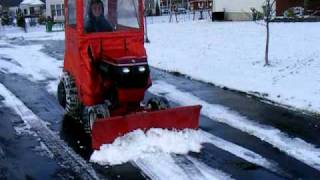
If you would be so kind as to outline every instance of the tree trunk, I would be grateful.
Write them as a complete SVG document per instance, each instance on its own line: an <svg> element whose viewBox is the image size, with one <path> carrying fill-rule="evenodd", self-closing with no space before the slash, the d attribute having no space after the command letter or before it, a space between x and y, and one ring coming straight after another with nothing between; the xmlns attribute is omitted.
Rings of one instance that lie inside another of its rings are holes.
<svg viewBox="0 0 320 180"><path fill-rule="evenodd" d="M269 20L267 20L266 25L267 34L266 41L265 57L265 66L269 66L270 65L269 62L269 33L270 35L269 26Z"/></svg>
<svg viewBox="0 0 320 180"><path fill-rule="evenodd" d="M266 27L267 33L266 42L265 57L265 66L268 66L269 64L269 33L270 35L269 28L269 23L267 20Z"/></svg>
<svg viewBox="0 0 320 180"><path fill-rule="evenodd" d="M304 0L304 8L305 12L308 10L310 2L310 0Z"/></svg>

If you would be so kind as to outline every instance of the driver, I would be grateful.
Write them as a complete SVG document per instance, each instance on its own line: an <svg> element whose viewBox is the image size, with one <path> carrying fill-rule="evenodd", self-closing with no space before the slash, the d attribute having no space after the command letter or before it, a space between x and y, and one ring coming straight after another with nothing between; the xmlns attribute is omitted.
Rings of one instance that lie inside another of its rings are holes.
<svg viewBox="0 0 320 180"><path fill-rule="evenodd" d="M86 19L85 26L85 31L89 33L90 32L109 32L113 31L113 29L112 25L108 22L104 16L104 9L103 4L101 0L91 0L89 8L88 17L88 19Z"/></svg>

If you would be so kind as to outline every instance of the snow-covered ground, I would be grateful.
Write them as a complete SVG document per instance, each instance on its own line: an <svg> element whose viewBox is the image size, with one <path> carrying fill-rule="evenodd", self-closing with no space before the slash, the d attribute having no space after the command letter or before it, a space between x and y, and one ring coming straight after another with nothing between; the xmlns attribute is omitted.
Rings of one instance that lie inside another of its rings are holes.
<svg viewBox="0 0 320 180"><path fill-rule="evenodd" d="M0 38L4 38L9 39L20 37L18 38L23 38L26 40L64 40L65 36L64 37L64 32L58 30L61 30L61 26L60 28L59 25L55 25L53 28L53 30L57 30L58 32L53 32L47 33L45 30L45 26L39 25L40 26L31 27L27 28L27 32L24 32L20 27L4 26L0 27Z"/></svg>
<svg viewBox="0 0 320 180"><path fill-rule="evenodd" d="M270 52L270 60L271 66L264 67L265 29L262 25L252 22L211 22L207 20L203 21L192 21L192 15L179 16L179 23L168 23L169 17L153 17L148 19L148 35L151 43L146 45L150 64L155 67L165 70L179 72L199 80L212 83L218 86L225 87L241 91L267 99L282 105L298 109L319 113L320 111L320 73L318 70L320 66L320 47L318 44L320 37L320 23L271 23L271 29ZM47 40L51 39L64 40L64 32L46 33L43 25L35 28L30 28L27 33L23 33L15 28L6 28L0 29L0 37L12 38L21 37L28 40Z"/></svg>
<svg viewBox="0 0 320 180"><path fill-rule="evenodd" d="M168 19L162 19L157 21L149 19L150 23L148 27L149 37L151 44L146 44L150 65L170 71L176 71L202 81L212 83L218 86L226 87L256 95L286 106L320 113L320 74L319 70L320 64L320 48L319 44L320 34L320 23L271 23L271 29L270 52L270 67L264 67L265 29L262 25L252 22L219 22L197 21L188 21L176 23L168 23Z"/></svg>
<svg viewBox="0 0 320 180"><path fill-rule="evenodd" d="M317 146L308 143L301 139L296 137L294 139L287 134L277 129L267 125L260 124L254 121L250 120L236 112L233 111L226 107L220 105L214 104L210 104L187 92L183 92L177 89L174 85L162 81L158 81L151 86L150 92L158 95L165 94L167 98L172 100L182 105L202 104L202 109L201 113L206 116L215 121L227 124L230 126L252 135L255 136L263 141L267 142L280 150L318 170L320 170L320 150Z"/></svg>

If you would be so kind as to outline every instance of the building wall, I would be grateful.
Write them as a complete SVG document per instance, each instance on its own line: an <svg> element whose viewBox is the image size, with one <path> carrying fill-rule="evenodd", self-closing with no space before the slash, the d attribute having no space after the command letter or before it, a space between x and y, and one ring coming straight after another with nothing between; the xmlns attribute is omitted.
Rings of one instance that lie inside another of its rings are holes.
<svg viewBox="0 0 320 180"><path fill-rule="evenodd" d="M243 12L226 12L225 15L225 20L230 21L249 21L253 19L251 13Z"/></svg>
<svg viewBox="0 0 320 180"><path fill-rule="evenodd" d="M24 14L26 16L35 15L39 16L37 15L42 15L41 12L42 14L41 7L43 5L33 5L35 6L21 4L20 7L20 8ZM30 8L33 8L34 12L32 13L30 10Z"/></svg>
<svg viewBox="0 0 320 180"><path fill-rule="evenodd" d="M252 13L251 8L255 8L257 10L261 12L263 12L263 5L265 4L265 0L213 0L213 6L212 8L213 12L224 12L225 14L225 20L237 21L241 21L252 20ZM275 10L275 5L274 8Z"/></svg>
<svg viewBox="0 0 320 180"><path fill-rule="evenodd" d="M260 11L262 11L262 7L265 1L266 0L213 0L213 11L220 12L224 12L222 11L229 12L251 12L250 9L250 8L254 8Z"/></svg>
<svg viewBox="0 0 320 180"><path fill-rule="evenodd" d="M59 22L63 22L65 18L64 17L64 0L46 0L46 16L49 17L47 16L53 17L55 21ZM60 11L59 9L60 7Z"/></svg>
<svg viewBox="0 0 320 180"><path fill-rule="evenodd" d="M17 7L9 7L8 11L9 9L9 16L14 17L16 16L16 13L19 8L20 7L15 6Z"/></svg>

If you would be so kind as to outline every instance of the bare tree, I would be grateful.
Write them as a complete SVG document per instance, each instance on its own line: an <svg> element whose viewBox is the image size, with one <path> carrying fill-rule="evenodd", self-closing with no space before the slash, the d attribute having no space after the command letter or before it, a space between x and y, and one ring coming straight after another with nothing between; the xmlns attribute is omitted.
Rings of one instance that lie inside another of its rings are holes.
<svg viewBox="0 0 320 180"><path fill-rule="evenodd" d="M264 11L264 18L266 30L266 39L265 56L265 66L269 66L270 65L269 58L269 50L270 32L270 23L275 13L275 8L274 8L276 0L265 0Z"/></svg>
<svg viewBox="0 0 320 180"><path fill-rule="evenodd" d="M310 4L310 0L304 0L304 10L306 13L308 9Z"/></svg>

